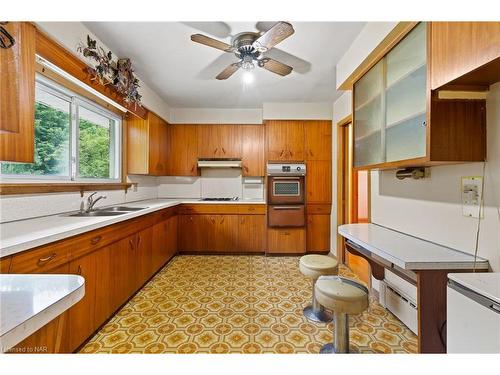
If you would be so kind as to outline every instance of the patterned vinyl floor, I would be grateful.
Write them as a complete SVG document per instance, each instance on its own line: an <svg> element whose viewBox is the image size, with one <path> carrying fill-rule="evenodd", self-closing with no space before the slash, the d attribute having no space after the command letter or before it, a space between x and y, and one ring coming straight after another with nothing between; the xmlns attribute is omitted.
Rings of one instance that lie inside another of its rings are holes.
<svg viewBox="0 0 500 375"><path fill-rule="evenodd" d="M298 257L230 256L186 256L176 257L166 266L115 315L81 350L82 353L317 353L322 345L332 340L332 324L310 323L302 316L302 309L311 301L311 282L298 271ZM365 313L350 317L350 335L351 351L361 353L415 353L417 349L417 337L388 311L381 307L375 300L371 300L369 309ZM355 277L347 267L341 267L341 275Z"/></svg>

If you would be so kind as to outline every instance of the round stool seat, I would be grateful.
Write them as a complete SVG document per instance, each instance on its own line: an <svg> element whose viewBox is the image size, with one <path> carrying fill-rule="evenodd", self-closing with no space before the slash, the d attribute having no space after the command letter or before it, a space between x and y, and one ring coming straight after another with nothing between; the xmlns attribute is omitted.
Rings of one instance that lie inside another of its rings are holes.
<svg viewBox="0 0 500 375"><path fill-rule="evenodd" d="M315 292L316 298L320 304L327 308L332 310L336 313L353 314L359 314L368 308L368 289L360 283L350 279L338 276L322 276L316 281L315 288Z"/></svg>
<svg viewBox="0 0 500 375"><path fill-rule="evenodd" d="M300 259L299 266L301 273L308 277L315 279L323 275L333 275L337 274L338 268L338 264L337 259L329 256L313 254L309 254L301 257Z"/></svg>

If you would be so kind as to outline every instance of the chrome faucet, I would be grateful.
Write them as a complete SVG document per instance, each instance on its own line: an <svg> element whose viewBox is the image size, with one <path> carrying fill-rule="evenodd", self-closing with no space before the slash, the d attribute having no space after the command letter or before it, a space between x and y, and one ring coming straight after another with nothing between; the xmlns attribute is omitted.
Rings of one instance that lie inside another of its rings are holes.
<svg viewBox="0 0 500 375"><path fill-rule="evenodd" d="M98 193L96 192L92 192L87 199L87 206L85 210L83 210L87 213L91 212L98 201L102 199L106 199L106 197L105 195L101 195L95 199L92 197ZM82 204L83 206L83 201Z"/></svg>

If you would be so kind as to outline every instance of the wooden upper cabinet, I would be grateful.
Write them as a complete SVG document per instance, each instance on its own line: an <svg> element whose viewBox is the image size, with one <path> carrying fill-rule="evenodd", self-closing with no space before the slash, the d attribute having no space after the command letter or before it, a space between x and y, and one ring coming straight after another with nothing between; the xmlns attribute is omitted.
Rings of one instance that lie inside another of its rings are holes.
<svg viewBox="0 0 500 375"><path fill-rule="evenodd" d="M25 22L9 22L3 26L16 42L11 48L0 50L0 161L29 162L34 162L34 121L35 99L35 43L36 29L32 24Z"/></svg>
<svg viewBox="0 0 500 375"><path fill-rule="evenodd" d="M286 120L266 120L267 142L267 155L268 161L302 161L305 159L304 144L304 121Z"/></svg>
<svg viewBox="0 0 500 375"><path fill-rule="evenodd" d="M265 127L262 125L241 125L242 141L242 175L256 177L265 175Z"/></svg>
<svg viewBox="0 0 500 375"><path fill-rule="evenodd" d="M310 121L305 121L305 156L307 160L331 160L332 156L332 121L314 120Z"/></svg>
<svg viewBox="0 0 500 375"><path fill-rule="evenodd" d="M127 141L128 169L128 174L141 174L161 176L167 174L167 170L169 150L169 133L168 124L162 119L153 113L149 112L146 120L133 116L126 121L128 130Z"/></svg>
<svg viewBox="0 0 500 375"><path fill-rule="evenodd" d="M167 174L171 176L196 176L200 173L197 167L198 153L198 125L190 125L178 124L178 125L169 125L169 144L167 170Z"/></svg>
<svg viewBox="0 0 500 375"><path fill-rule="evenodd" d="M330 161L307 161L306 188L307 192L306 199L307 203L332 203L332 169Z"/></svg>
<svg viewBox="0 0 500 375"><path fill-rule="evenodd" d="M486 115L485 100L463 99L459 98L449 99L440 96L438 92L430 89L429 77L435 67L429 65L429 41L428 34L433 28L426 23L421 21L412 29L384 56L354 84L353 95L353 109L354 167L358 169L391 169L409 167L430 166L455 162L471 162L484 160L486 152ZM452 44L470 43L457 37Z"/></svg>
<svg viewBox="0 0 500 375"><path fill-rule="evenodd" d="M199 125L198 138L198 158L241 158L242 153L241 140L241 126L235 125Z"/></svg>
<svg viewBox="0 0 500 375"><path fill-rule="evenodd" d="M488 85L500 80L500 22L430 22L430 61L431 89L436 89L449 83L462 86L473 85ZM492 66L471 73L475 70L497 60ZM470 77L466 77L470 72Z"/></svg>

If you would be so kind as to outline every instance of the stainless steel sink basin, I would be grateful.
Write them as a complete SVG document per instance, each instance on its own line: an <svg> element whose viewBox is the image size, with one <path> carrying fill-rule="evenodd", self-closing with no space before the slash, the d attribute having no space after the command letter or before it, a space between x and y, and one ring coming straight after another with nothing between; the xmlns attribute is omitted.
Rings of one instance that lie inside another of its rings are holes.
<svg viewBox="0 0 500 375"><path fill-rule="evenodd" d="M68 215L68 216L73 217L91 217L110 216L114 216L126 214L128 213L125 211L116 211L100 210L98 211L92 211L87 213L85 212L80 212Z"/></svg>
<svg viewBox="0 0 500 375"><path fill-rule="evenodd" d="M114 212L121 211L130 212L142 210L148 207L137 207L117 206L113 206L115 207L102 208L95 210L98 211L103 211Z"/></svg>

